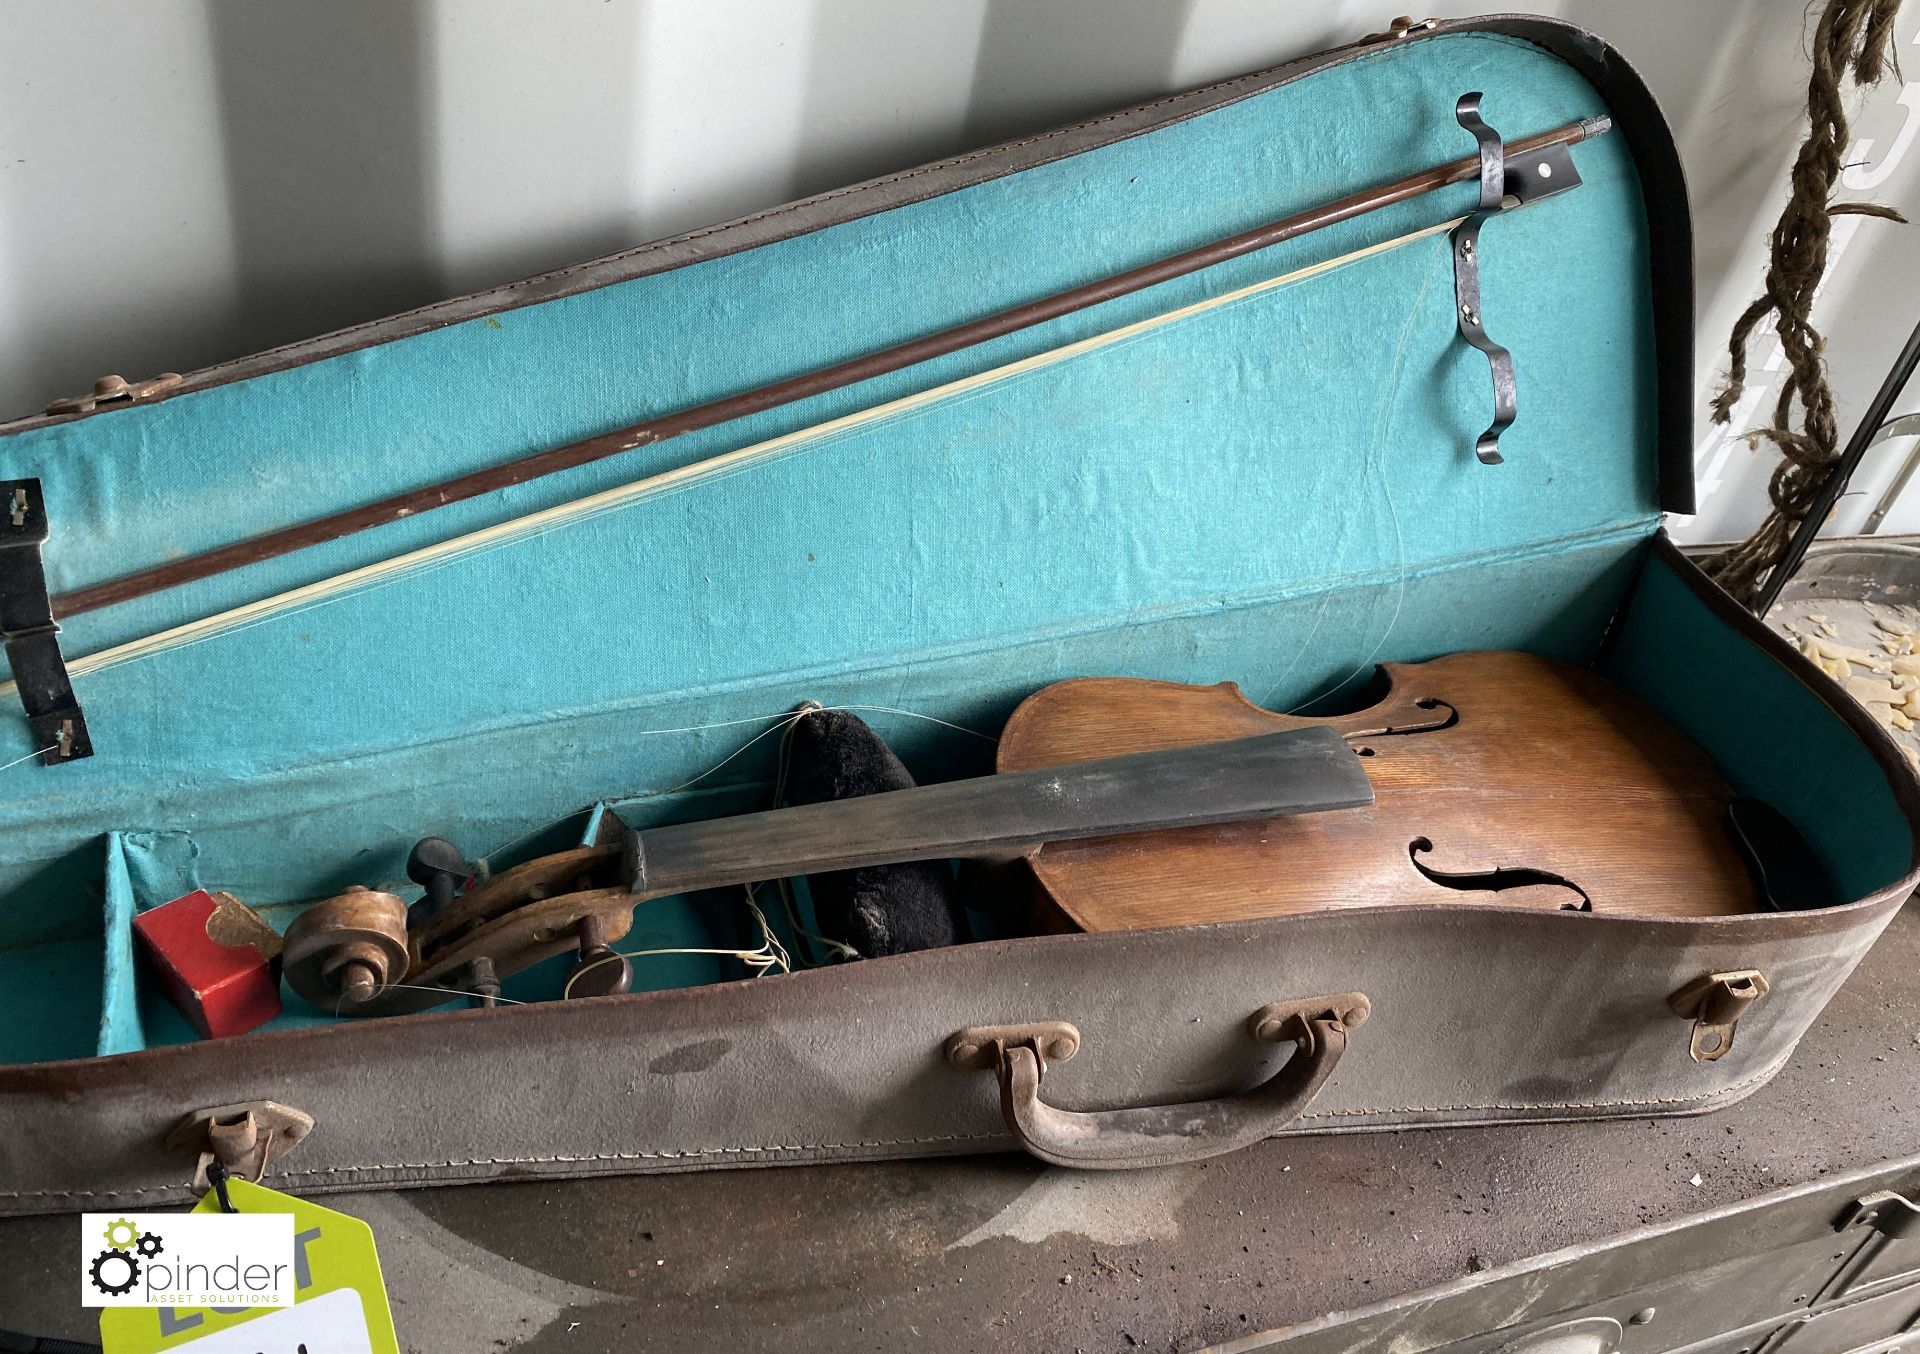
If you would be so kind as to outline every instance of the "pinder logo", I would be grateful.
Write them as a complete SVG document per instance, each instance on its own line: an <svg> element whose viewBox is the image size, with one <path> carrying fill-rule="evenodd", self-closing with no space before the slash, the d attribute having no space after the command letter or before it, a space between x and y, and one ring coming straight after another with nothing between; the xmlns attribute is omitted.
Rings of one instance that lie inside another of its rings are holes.
<svg viewBox="0 0 1920 1354"><path fill-rule="evenodd" d="M82 1215L83 1296L83 1306L214 1307L233 1309L288 1306L294 1301L297 1267L291 1214L191 1214Z"/></svg>

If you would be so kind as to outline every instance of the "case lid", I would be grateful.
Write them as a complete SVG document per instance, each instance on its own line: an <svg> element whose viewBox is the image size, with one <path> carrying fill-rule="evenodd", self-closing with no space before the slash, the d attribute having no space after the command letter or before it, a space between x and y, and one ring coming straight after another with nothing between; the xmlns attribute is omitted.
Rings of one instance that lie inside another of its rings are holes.
<svg viewBox="0 0 1920 1354"><path fill-rule="evenodd" d="M1514 355L1520 413L1493 467L1473 455L1491 413L1488 359L1460 339L1448 236L1443 231L829 437L723 478L502 540L208 637L75 677L97 755L50 770L23 761L0 770L0 899L42 899L39 924L58 929L97 904L100 833L190 831L199 873L254 900L314 896L347 883L399 882L406 845L437 830L483 845L605 795L681 785L802 698L912 710L991 733L1015 701L1052 679L1095 672L1243 683L1253 698L1283 709L1363 678L1373 661L1500 645L1589 657L1663 508L1687 508L1688 246L1683 188L1665 124L1619 54L1557 22L1506 19L1437 25L820 197L546 278L209 371L134 406L12 424L0 438L0 478L40 478L52 527L45 565L56 594L813 369L1140 264L1474 152L1454 105L1469 90L1507 139L1606 115L1615 129L1572 147L1582 186L1486 222L1478 250L1485 328ZM1470 212L1479 187L1465 182L923 365L67 622L65 653L78 657L1041 353L1403 237ZM0 766L38 752L19 716L0 714ZM983 744L953 736L954 769L984 764Z"/></svg>

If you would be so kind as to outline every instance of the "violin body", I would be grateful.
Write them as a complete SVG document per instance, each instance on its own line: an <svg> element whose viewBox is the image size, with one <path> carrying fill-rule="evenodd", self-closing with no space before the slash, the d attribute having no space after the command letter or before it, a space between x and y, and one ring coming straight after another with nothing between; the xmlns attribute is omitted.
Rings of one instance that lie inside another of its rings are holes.
<svg viewBox="0 0 1920 1354"><path fill-rule="evenodd" d="M1322 814L1048 845L1028 857L1042 922L1051 929L1100 931L1230 921L1333 908L1434 904L1562 909L1653 916L1720 917L1763 907L1754 878L1725 824L1734 793L1708 756L1649 706L1592 672L1518 652L1467 652L1416 665L1383 664L1388 693L1369 709L1326 719L1275 714L1250 703L1232 682L1205 687L1135 679L1075 679L1045 688L1019 705L1002 735L996 767L1010 771L1318 724L1338 729L1361 758L1377 795L1374 805Z"/></svg>

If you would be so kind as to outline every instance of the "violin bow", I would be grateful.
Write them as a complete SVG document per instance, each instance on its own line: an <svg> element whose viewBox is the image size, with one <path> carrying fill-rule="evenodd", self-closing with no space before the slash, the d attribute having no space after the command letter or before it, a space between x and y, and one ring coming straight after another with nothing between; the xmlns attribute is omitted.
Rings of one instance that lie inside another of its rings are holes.
<svg viewBox="0 0 1920 1354"><path fill-rule="evenodd" d="M216 575L441 506L869 379L1125 295L1479 175L1479 159L1465 157L1107 278L887 349L641 424L54 597L55 617L65 617ZM463 556L535 535L768 462L835 436L909 414L1445 232L1467 219L1462 215L952 381L429 545L69 660L69 677L78 678L335 599ZM1509 155L1586 140L1610 129L1610 119L1597 116L1507 144ZM16 684L4 682L0 696L12 694Z"/></svg>
<svg viewBox="0 0 1920 1354"><path fill-rule="evenodd" d="M853 385L1002 337L1479 176L1482 162L1476 154L1420 171L1206 244L886 348L648 420L220 547L59 594L50 600L56 621L200 580L499 490ZM1519 156L1554 145L1571 145L1609 131L1612 119L1602 116L1575 121L1505 145L1506 155Z"/></svg>

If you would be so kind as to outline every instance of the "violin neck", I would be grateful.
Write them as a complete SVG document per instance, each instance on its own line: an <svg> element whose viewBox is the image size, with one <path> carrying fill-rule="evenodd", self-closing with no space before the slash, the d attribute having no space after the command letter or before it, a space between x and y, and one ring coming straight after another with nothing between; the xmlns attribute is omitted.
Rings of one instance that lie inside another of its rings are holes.
<svg viewBox="0 0 1920 1354"><path fill-rule="evenodd" d="M1311 727L1234 740L1003 774L635 832L628 837L624 878L632 892L643 899L776 878L920 860L1020 855L1052 842L1225 823L1363 806L1373 802L1373 790L1361 763L1338 731Z"/></svg>

